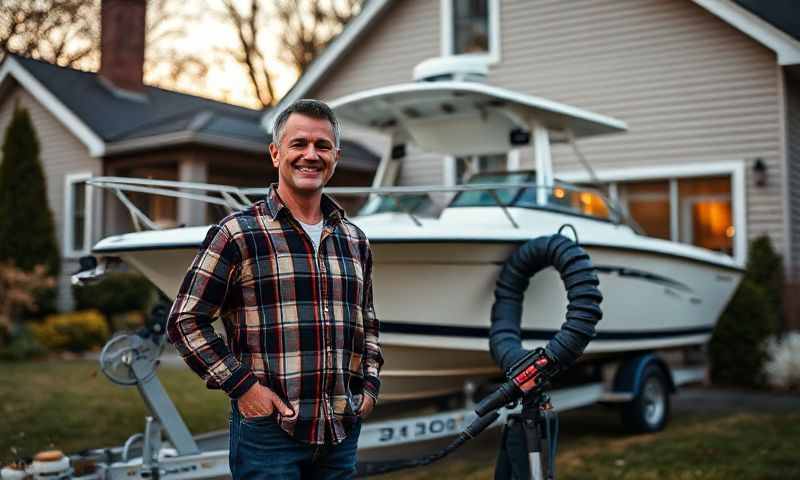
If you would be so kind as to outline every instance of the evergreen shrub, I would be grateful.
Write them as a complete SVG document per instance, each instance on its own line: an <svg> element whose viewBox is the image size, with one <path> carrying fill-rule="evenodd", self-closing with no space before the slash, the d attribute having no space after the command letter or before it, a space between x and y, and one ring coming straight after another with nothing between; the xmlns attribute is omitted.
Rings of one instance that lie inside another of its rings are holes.
<svg viewBox="0 0 800 480"><path fill-rule="evenodd" d="M763 366L767 358L765 340L774 333L775 313L766 293L762 287L749 278L745 277L721 317L714 331L709 346L711 381L716 384L735 386L759 387L764 385Z"/></svg>
<svg viewBox="0 0 800 480"><path fill-rule="evenodd" d="M39 155L39 142L28 112L18 106L5 133L0 164L0 243L0 261L10 261L19 268L29 272L34 270L37 265L45 265L48 275L55 277L60 273L60 256L56 238L53 216L48 203L46 182L44 172ZM36 292L40 311L47 311L53 308L56 292L55 288L47 288Z"/></svg>
<svg viewBox="0 0 800 480"><path fill-rule="evenodd" d="M775 250L769 237L763 234L751 242L746 269L748 278L764 288L768 301L772 305L776 315L776 327L782 327L784 280L783 258Z"/></svg>

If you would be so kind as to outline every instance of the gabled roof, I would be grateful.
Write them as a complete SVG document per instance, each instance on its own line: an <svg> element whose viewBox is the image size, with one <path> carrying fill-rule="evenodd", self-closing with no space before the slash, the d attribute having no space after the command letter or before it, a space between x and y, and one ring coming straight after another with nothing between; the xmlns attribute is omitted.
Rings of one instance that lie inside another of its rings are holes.
<svg viewBox="0 0 800 480"><path fill-rule="evenodd" d="M736 4L762 19L792 37L796 40L800 41L800 3L796 0L734 0Z"/></svg>
<svg viewBox="0 0 800 480"><path fill-rule="evenodd" d="M789 65L800 64L800 0L693 0L692 1L775 52L781 65ZM288 93L284 96L276 107L264 114L261 122L266 131L271 131L273 116L293 102L305 96L323 79L325 75L349 50L355 46L355 42L375 24L394 2L394 0L368 0L361 13L351 21L343 31L308 68Z"/></svg>
<svg viewBox="0 0 800 480"><path fill-rule="evenodd" d="M12 76L87 146L91 155L97 157L112 154L190 143L217 146L233 150L263 153L271 137L259 124L263 112L200 97L148 86L140 93L127 92L115 88L95 73L81 71L15 55L9 54L0 67L0 86ZM354 143L345 141L343 164L354 170L374 170L379 160L375 154Z"/></svg>
<svg viewBox="0 0 800 480"><path fill-rule="evenodd" d="M26 87L37 87L50 94L41 98L35 88L29 89L45 106L65 109L73 115L83 127L91 131L99 142L110 148L117 143L181 132L201 135L206 134L220 135L248 143L257 143L262 151L268 137L259 125L260 111L223 103L208 99L148 86L140 93L127 92L115 88L96 74L63 67L15 55L8 55L0 72L0 82L10 74ZM104 153L106 149L102 148L92 154Z"/></svg>

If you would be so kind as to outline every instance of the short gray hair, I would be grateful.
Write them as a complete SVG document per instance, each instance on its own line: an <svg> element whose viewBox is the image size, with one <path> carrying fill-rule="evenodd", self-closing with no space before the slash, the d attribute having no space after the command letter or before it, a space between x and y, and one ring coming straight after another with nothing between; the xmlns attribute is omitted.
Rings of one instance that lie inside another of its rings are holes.
<svg viewBox="0 0 800 480"><path fill-rule="evenodd" d="M332 131L334 136L335 147L340 149L340 128L339 123L332 110L328 105L321 101L314 99L301 99L294 102L284 109L275 119L273 125L273 143L279 144L284 133L286 123L292 113L296 113L319 119L324 119L329 121L332 127Z"/></svg>

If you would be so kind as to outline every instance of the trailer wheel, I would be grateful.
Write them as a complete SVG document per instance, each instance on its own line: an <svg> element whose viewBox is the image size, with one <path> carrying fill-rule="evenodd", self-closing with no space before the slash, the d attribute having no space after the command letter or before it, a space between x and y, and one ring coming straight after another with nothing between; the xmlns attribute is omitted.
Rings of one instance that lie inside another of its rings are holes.
<svg viewBox="0 0 800 480"><path fill-rule="evenodd" d="M668 421L670 413L670 384L662 369L654 365L648 365L643 372L641 388L632 401L623 404L622 411L622 420L625 427L632 432L643 433L650 433L662 430Z"/></svg>

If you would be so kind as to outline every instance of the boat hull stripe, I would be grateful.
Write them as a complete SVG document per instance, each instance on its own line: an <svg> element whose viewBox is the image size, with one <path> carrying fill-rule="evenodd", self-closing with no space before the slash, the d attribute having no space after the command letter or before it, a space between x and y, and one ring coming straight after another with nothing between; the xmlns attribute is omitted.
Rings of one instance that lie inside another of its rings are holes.
<svg viewBox="0 0 800 480"><path fill-rule="evenodd" d="M380 333L392 333L437 336L484 338L488 341L489 327L450 326L427 324L412 324L380 320ZM713 326L678 329L667 329L640 331L615 331L609 332L598 331L593 341L602 340L630 340L659 339L694 335L709 334L713 331ZM550 340L558 330L522 329L522 340Z"/></svg>

